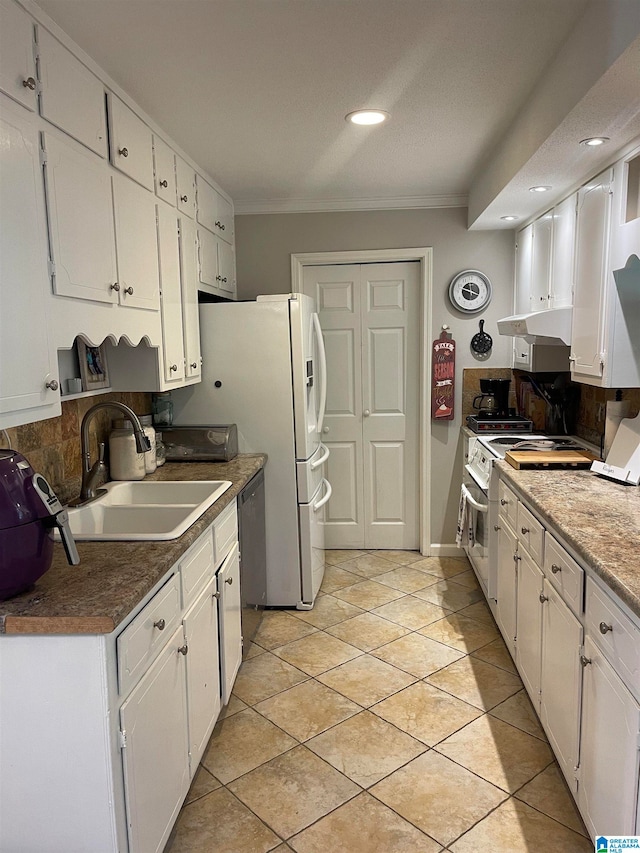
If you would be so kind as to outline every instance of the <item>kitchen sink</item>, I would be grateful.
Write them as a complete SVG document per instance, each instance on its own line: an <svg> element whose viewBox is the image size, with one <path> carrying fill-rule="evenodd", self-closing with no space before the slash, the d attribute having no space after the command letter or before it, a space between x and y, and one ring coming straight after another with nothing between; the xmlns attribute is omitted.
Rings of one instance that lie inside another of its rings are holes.
<svg viewBox="0 0 640 853"><path fill-rule="evenodd" d="M70 529L76 540L171 540L179 537L233 484L229 481L120 481L106 484L104 494L86 505L68 509Z"/></svg>

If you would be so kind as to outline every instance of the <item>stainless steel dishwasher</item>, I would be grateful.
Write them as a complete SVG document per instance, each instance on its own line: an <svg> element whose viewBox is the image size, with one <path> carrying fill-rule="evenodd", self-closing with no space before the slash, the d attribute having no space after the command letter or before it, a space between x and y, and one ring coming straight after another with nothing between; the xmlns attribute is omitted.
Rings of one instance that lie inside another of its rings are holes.
<svg viewBox="0 0 640 853"><path fill-rule="evenodd" d="M240 573L242 608L241 615L242 620L243 656L247 654L254 636L260 624L266 600L266 549L264 472L261 468L241 491L238 497L240 560Z"/></svg>

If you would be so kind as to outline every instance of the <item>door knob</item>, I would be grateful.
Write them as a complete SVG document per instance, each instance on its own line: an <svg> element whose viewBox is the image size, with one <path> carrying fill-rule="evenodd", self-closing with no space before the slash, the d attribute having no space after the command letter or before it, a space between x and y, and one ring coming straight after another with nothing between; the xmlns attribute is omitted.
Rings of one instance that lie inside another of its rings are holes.
<svg viewBox="0 0 640 853"><path fill-rule="evenodd" d="M197 368L197 364L198 363L194 362L190 364L190 366L192 369L196 369Z"/></svg>
<svg viewBox="0 0 640 853"><path fill-rule="evenodd" d="M363 412L363 416L365 417L369 417L370 415L370 410L366 409Z"/></svg>
<svg viewBox="0 0 640 853"><path fill-rule="evenodd" d="M180 198L181 201L185 203L188 201L188 196L186 195L181 195Z"/></svg>
<svg viewBox="0 0 640 853"><path fill-rule="evenodd" d="M173 364L169 366L169 370L172 372L179 370L177 364Z"/></svg>
<svg viewBox="0 0 640 853"><path fill-rule="evenodd" d="M115 283L110 285L110 289L114 291L115 292L119 292L120 290L120 286L117 282Z"/></svg>

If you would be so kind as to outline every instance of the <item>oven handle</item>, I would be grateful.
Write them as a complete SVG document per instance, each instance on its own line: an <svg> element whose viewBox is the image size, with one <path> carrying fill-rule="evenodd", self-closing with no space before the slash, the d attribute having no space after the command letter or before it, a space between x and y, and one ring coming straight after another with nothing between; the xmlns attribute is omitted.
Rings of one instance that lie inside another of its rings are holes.
<svg viewBox="0 0 640 853"><path fill-rule="evenodd" d="M478 502L473 498L466 485L462 484L462 492L471 506L480 512L485 513L488 511L488 505L484 505Z"/></svg>

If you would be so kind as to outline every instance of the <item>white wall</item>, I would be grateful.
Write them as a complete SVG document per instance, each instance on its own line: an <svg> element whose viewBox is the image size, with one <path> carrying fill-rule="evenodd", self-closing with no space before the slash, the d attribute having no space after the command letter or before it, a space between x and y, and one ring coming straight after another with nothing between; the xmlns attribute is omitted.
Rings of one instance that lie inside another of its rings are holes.
<svg viewBox="0 0 640 853"><path fill-rule="evenodd" d="M235 221L236 237L238 293L240 299L251 299L260 294L291 291L290 254L295 253L411 247L433 247L433 318L431 338L438 337L443 322L449 325L457 344L456 379L456 417L453 421L432 424L432 458L430 462L432 489L432 543L454 543L461 468L460 415L463 367L509 367L511 339L497 336L496 320L512 313L514 248L514 231L467 231L467 210L463 208L444 209L256 215L237 216ZM478 330L478 317L462 317L450 307L447 297L449 283L454 274L466 268L478 269L487 274L493 285L493 302L483 314L485 329L495 340L489 360L477 361L470 349L470 340Z"/></svg>

